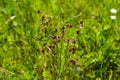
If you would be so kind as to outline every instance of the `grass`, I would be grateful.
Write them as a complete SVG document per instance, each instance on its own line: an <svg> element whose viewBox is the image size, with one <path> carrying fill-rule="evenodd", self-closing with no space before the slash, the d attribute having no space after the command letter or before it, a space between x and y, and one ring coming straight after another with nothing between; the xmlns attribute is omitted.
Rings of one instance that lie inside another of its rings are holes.
<svg viewBox="0 0 120 80"><path fill-rule="evenodd" d="M0 79L3 80L120 80L120 22L120 16L119 14L120 10L119 6L120 2L119 0L102 0L104 1L97 0L93 1L87 0L33 0L35 1L29 0L1 0L0 3L0 61ZM113 8L117 9L117 14L113 14L109 11ZM110 19L110 15L115 15L116 19L114 20Z"/></svg>

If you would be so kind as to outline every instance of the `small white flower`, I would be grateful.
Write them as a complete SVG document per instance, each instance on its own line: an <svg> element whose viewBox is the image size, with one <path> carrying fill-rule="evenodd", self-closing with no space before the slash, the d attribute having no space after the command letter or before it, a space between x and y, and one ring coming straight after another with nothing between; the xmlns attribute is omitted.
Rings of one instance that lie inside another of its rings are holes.
<svg viewBox="0 0 120 80"><path fill-rule="evenodd" d="M117 12L117 10L113 8L110 10L111 13L116 14Z"/></svg>
<svg viewBox="0 0 120 80"><path fill-rule="evenodd" d="M110 16L111 19L114 20L116 19L116 16Z"/></svg>

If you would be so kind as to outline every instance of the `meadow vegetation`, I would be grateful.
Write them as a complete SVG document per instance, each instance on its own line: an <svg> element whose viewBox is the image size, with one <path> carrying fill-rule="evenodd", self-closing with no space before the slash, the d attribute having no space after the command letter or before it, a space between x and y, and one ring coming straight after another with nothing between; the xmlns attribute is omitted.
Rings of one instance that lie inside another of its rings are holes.
<svg viewBox="0 0 120 80"><path fill-rule="evenodd" d="M0 80L120 80L120 14L119 16L120 8L120 0L0 0ZM111 9L115 9L117 12L112 14L110 11ZM111 16L115 16L112 20Z"/></svg>

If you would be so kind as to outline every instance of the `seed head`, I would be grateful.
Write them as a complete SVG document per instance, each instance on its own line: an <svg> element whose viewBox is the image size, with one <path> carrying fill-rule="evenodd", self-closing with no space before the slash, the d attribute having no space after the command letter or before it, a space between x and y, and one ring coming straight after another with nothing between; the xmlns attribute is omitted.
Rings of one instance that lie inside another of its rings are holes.
<svg viewBox="0 0 120 80"><path fill-rule="evenodd" d="M66 28L71 28L72 26L72 24L68 23L67 25L66 23Z"/></svg>
<svg viewBox="0 0 120 80"><path fill-rule="evenodd" d="M84 26L83 20L81 18L80 23L80 27L83 28Z"/></svg>
<svg viewBox="0 0 120 80"><path fill-rule="evenodd" d="M52 35L48 36L53 39L56 39L56 36Z"/></svg>
<svg viewBox="0 0 120 80"><path fill-rule="evenodd" d="M58 32L58 29L56 27L54 31L57 32Z"/></svg>
<svg viewBox="0 0 120 80"><path fill-rule="evenodd" d="M43 14L41 17L43 22L46 18L46 16Z"/></svg>
<svg viewBox="0 0 120 80"><path fill-rule="evenodd" d="M76 32L78 36L80 34L80 30L78 30Z"/></svg>
<svg viewBox="0 0 120 80"><path fill-rule="evenodd" d="M65 43L66 41L69 45L70 40L69 39L65 39Z"/></svg>
<svg viewBox="0 0 120 80"><path fill-rule="evenodd" d="M59 42L61 41L61 38L58 34L56 37L56 41Z"/></svg>
<svg viewBox="0 0 120 80"><path fill-rule="evenodd" d="M73 43L74 43L75 45L76 41L73 37L72 42Z"/></svg>
<svg viewBox="0 0 120 80"><path fill-rule="evenodd" d="M61 30L62 30L63 34L65 32L66 28L64 25Z"/></svg>
<svg viewBox="0 0 120 80"><path fill-rule="evenodd" d="M38 9L37 12L39 15L41 11Z"/></svg>
<svg viewBox="0 0 120 80"><path fill-rule="evenodd" d="M36 37L36 41L40 41L40 38Z"/></svg>
<svg viewBox="0 0 120 80"><path fill-rule="evenodd" d="M71 64L76 65L78 63L78 59L76 58L72 58L74 59L71 59L67 62L73 63Z"/></svg>
<svg viewBox="0 0 120 80"><path fill-rule="evenodd" d="M69 50L69 52L72 52L74 54L76 50L76 48L75 47L71 47Z"/></svg>
<svg viewBox="0 0 120 80"><path fill-rule="evenodd" d="M43 47L41 51L43 54L45 53L45 49Z"/></svg>
<svg viewBox="0 0 120 80"><path fill-rule="evenodd" d="M53 42L51 45L52 48L55 48L55 44Z"/></svg>
<svg viewBox="0 0 120 80"><path fill-rule="evenodd" d="M54 56L57 55L56 51L52 51L52 53Z"/></svg>

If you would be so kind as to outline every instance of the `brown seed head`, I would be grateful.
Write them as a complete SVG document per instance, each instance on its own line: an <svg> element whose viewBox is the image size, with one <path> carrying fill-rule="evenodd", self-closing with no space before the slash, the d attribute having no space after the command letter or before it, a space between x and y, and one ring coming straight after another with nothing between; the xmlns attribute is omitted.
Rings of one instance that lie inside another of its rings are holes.
<svg viewBox="0 0 120 80"><path fill-rule="evenodd" d="M39 15L41 11L38 9L37 12Z"/></svg>
<svg viewBox="0 0 120 80"><path fill-rule="evenodd" d="M45 53L45 49L43 47L41 51L43 54Z"/></svg>
<svg viewBox="0 0 120 80"><path fill-rule="evenodd" d="M65 43L66 41L69 45L70 40L69 39L65 39Z"/></svg>
<svg viewBox="0 0 120 80"><path fill-rule="evenodd" d="M58 29L56 27L54 31L57 32L58 32Z"/></svg>
<svg viewBox="0 0 120 80"><path fill-rule="evenodd" d="M46 18L46 16L43 14L41 17L43 22Z"/></svg>
<svg viewBox="0 0 120 80"><path fill-rule="evenodd" d="M63 34L65 32L66 28L64 25L61 30L62 30Z"/></svg>
<svg viewBox="0 0 120 80"><path fill-rule="evenodd" d="M52 45L48 46L50 50L52 50L52 46L50 46Z"/></svg>
<svg viewBox="0 0 120 80"><path fill-rule="evenodd" d="M49 28L50 24L50 19L45 19L45 23Z"/></svg>
<svg viewBox="0 0 120 80"><path fill-rule="evenodd" d="M68 62L72 63L74 65L78 63L78 59L77 59L73 58L75 59L70 59Z"/></svg>
<svg viewBox="0 0 120 80"><path fill-rule="evenodd" d="M57 54L56 51L52 51L52 54L55 55Z"/></svg>
<svg viewBox="0 0 120 80"><path fill-rule="evenodd" d="M36 37L36 41L40 41L40 38Z"/></svg>
<svg viewBox="0 0 120 80"><path fill-rule="evenodd" d="M75 45L76 41L73 37L72 42L73 43L74 43Z"/></svg>
<svg viewBox="0 0 120 80"><path fill-rule="evenodd" d="M84 26L83 21L81 18L80 22L80 26L83 27Z"/></svg>
<svg viewBox="0 0 120 80"><path fill-rule="evenodd" d="M55 44L52 43L51 46L53 48L55 48Z"/></svg>
<svg viewBox="0 0 120 80"><path fill-rule="evenodd" d="M72 52L74 54L76 50L76 48L75 47L71 47L69 50L69 52Z"/></svg>
<svg viewBox="0 0 120 80"><path fill-rule="evenodd" d="M58 42L61 41L61 38L58 34L56 37L56 41Z"/></svg>
<svg viewBox="0 0 120 80"><path fill-rule="evenodd" d="M67 25L66 23L66 28L71 28L72 26L72 24L68 23Z"/></svg>
<svg viewBox="0 0 120 80"><path fill-rule="evenodd" d="M80 30L77 30L76 33L78 36L80 34Z"/></svg>
<svg viewBox="0 0 120 80"><path fill-rule="evenodd" d="M53 39L56 39L56 36L52 35L48 36Z"/></svg>

